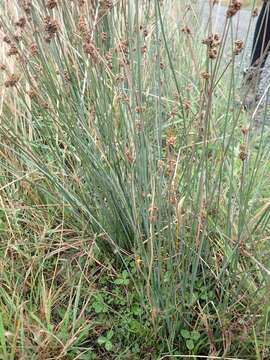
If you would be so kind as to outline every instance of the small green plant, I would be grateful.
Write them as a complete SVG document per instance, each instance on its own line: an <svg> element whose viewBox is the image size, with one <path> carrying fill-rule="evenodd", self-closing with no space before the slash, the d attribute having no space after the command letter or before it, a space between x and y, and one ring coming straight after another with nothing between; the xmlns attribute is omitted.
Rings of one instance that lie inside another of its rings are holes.
<svg viewBox="0 0 270 360"><path fill-rule="evenodd" d="M112 351L113 347L112 338L114 334L113 330L109 330L106 334L105 336L99 336L97 340L97 343L101 346L102 346L108 351Z"/></svg>
<svg viewBox="0 0 270 360"><path fill-rule="evenodd" d="M129 285L130 281L129 278L129 274L127 270L123 270L119 277L113 282L117 285L121 285L125 286Z"/></svg>
<svg viewBox="0 0 270 360"><path fill-rule="evenodd" d="M184 339L187 349L191 351L195 348L196 342L198 342L200 338L200 334L199 332L194 330L193 331L185 330L187 329L182 329L180 332L183 339Z"/></svg>
<svg viewBox="0 0 270 360"><path fill-rule="evenodd" d="M97 293L99 294L94 295L95 300L92 304L92 306L96 314L105 313L108 311L108 308L105 302L102 294L101 293Z"/></svg>

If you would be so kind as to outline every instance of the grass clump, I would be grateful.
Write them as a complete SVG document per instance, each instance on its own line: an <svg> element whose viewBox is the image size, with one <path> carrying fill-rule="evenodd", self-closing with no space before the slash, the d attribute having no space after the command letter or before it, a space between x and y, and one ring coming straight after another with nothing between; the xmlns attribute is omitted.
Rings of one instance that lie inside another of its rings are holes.
<svg viewBox="0 0 270 360"><path fill-rule="evenodd" d="M234 16L240 10L232 5L222 34L214 34L210 17L207 34L201 25L200 3L165 1L37 1L15 2L12 8L3 8L1 17L3 37L7 55L2 65L1 138L1 209L0 216L1 248L0 343L3 358L66 359L148 359L192 356L218 358L228 356L263 359L269 357L269 301L266 295L269 287L269 185L266 180L269 169L269 147L262 131L255 131L253 122L237 102L237 60L242 49L234 35ZM232 41L232 46L225 45L229 33Z"/></svg>

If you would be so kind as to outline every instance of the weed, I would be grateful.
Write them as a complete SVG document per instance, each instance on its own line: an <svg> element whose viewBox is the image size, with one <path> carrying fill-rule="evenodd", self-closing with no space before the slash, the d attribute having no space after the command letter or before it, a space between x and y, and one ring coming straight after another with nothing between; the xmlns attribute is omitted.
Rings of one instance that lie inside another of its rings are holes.
<svg viewBox="0 0 270 360"><path fill-rule="evenodd" d="M0 341L4 358L63 359L125 359L130 358L157 359L166 356L254 357L269 358L269 300L267 295L269 288L269 148L265 125L259 130L254 127L254 116L245 113L237 97L241 60L244 55L244 40L238 37L236 20L241 8L239 0L230 2L224 20L224 29L219 35L213 28L213 3L209 1L209 19L202 21L201 2L193 1L68 1L32 1L14 2L11 8L1 3L1 34L6 57L1 55L1 121L0 234L1 238Z"/></svg>

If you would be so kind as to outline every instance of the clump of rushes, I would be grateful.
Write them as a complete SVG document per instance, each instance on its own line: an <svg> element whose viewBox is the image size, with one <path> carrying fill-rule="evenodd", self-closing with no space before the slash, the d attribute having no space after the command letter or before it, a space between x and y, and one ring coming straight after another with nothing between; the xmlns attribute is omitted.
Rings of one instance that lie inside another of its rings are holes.
<svg viewBox="0 0 270 360"><path fill-rule="evenodd" d="M253 121L237 101L237 66L244 44L236 37L238 24L227 20L241 9L239 1L231 1L224 19L225 26L221 35L214 33L211 19L206 35L198 4L187 0L153 1L130 0L124 1L79 0L43 1L19 1L13 9L2 10L5 55L1 59L0 142L1 173L0 180L0 258L2 286L0 290L0 345L4 358L111 359L163 359L175 356L205 358L219 356L225 358L269 358L269 285L270 231L269 142L264 140L264 132L252 131ZM101 276L103 284L97 284Z"/></svg>

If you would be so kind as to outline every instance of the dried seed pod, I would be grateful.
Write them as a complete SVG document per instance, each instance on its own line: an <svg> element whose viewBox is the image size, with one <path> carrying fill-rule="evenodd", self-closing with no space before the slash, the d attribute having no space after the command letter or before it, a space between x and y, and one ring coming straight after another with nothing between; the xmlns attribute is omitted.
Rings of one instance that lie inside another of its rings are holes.
<svg viewBox="0 0 270 360"><path fill-rule="evenodd" d="M210 79L210 74L207 72L202 72L201 75L203 79L208 80Z"/></svg>
<svg viewBox="0 0 270 360"><path fill-rule="evenodd" d="M9 50L7 52L7 56L9 57L14 55L18 55L19 53L19 51L16 45L15 44L11 44Z"/></svg>
<svg viewBox="0 0 270 360"><path fill-rule="evenodd" d="M247 135L249 131L249 128L248 127L244 128L245 127L241 128L241 131L244 136L248 136Z"/></svg>
<svg viewBox="0 0 270 360"><path fill-rule="evenodd" d="M89 41L88 41L84 43L83 47L85 54L89 55L93 62L94 60L95 64L98 60L98 56L99 54L98 50L93 42Z"/></svg>
<svg viewBox="0 0 270 360"><path fill-rule="evenodd" d="M46 6L48 9L52 9L56 7L57 5L57 1L55 0L48 0L46 4Z"/></svg>
<svg viewBox="0 0 270 360"><path fill-rule="evenodd" d="M142 55L146 53L147 51L147 46L145 45L144 44L141 48L141 53Z"/></svg>
<svg viewBox="0 0 270 360"><path fill-rule="evenodd" d="M108 33L107 32L103 32L102 31L101 36L102 41L106 41L108 38Z"/></svg>
<svg viewBox="0 0 270 360"><path fill-rule="evenodd" d="M257 7L255 7L252 11L251 16L253 17L257 17L259 15L259 11Z"/></svg>
<svg viewBox="0 0 270 360"><path fill-rule="evenodd" d="M210 48L208 51L208 55L211 60L213 60L217 58L218 54L217 50L214 48Z"/></svg>
<svg viewBox="0 0 270 360"><path fill-rule="evenodd" d="M227 12L227 17L230 18L237 14L237 12L241 10L242 4L240 0L231 0L231 2L228 7Z"/></svg>
<svg viewBox="0 0 270 360"><path fill-rule="evenodd" d="M26 14L29 15L30 15L31 11L31 0L23 0L22 3L22 7Z"/></svg>
<svg viewBox="0 0 270 360"><path fill-rule="evenodd" d="M235 55L239 55L243 49L244 48L244 44L242 40L236 40L234 43L234 49L233 51Z"/></svg>
<svg viewBox="0 0 270 360"><path fill-rule="evenodd" d="M2 38L3 42L4 42L8 44L12 43L11 42L11 40L9 36L8 35L4 35L3 40Z"/></svg>
<svg viewBox="0 0 270 360"><path fill-rule="evenodd" d="M100 3L102 9L111 10L112 10L113 6L113 2L110 0L101 0Z"/></svg>
<svg viewBox="0 0 270 360"><path fill-rule="evenodd" d="M181 27L181 32L182 32L189 35L191 34L191 30L186 24L182 29Z"/></svg>
<svg viewBox="0 0 270 360"><path fill-rule="evenodd" d="M54 19L48 16L44 18L44 29L45 31L48 35L45 40L48 41L50 41L53 37L53 36L57 34L59 30L59 26L57 20Z"/></svg>
<svg viewBox="0 0 270 360"><path fill-rule="evenodd" d="M31 88L32 89L27 90L26 92L30 99L33 100L36 98L37 98L37 94L35 90Z"/></svg>
<svg viewBox="0 0 270 360"><path fill-rule="evenodd" d="M241 144L240 147L239 158L243 161L245 161L247 159L248 155L247 151L246 146L245 144Z"/></svg>
<svg viewBox="0 0 270 360"><path fill-rule="evenodd" d="M24 17L20 17L15 23L15 24L17 27L24 28L26 24L26 18Z"/></svg>
<svg viewBox="0 0 270 360"><path fill-rule="evenodd" d="M36 56L38 53L38 47L36 43L32 43L29 48L31 56Z"/></svg>
<svg viewBox="0 0 270 360"><path fill-rule="evenodd" d="M15 74L11 74L4 83L5 87L14 87L17 83L19 79L19 76Z"/></svg>

